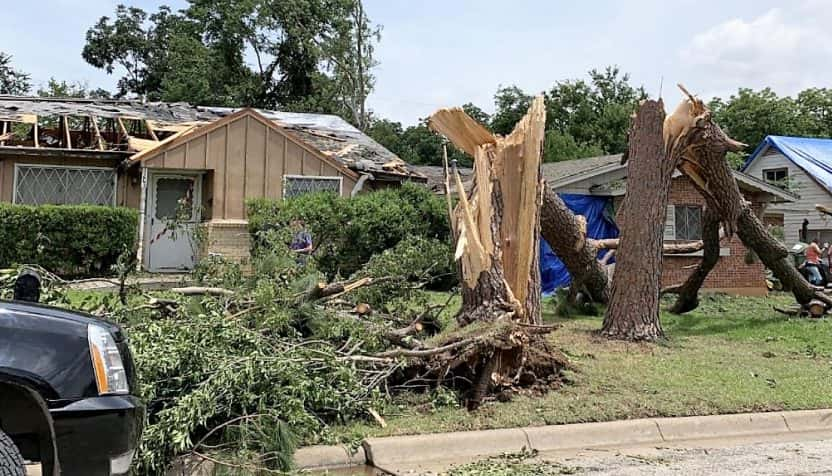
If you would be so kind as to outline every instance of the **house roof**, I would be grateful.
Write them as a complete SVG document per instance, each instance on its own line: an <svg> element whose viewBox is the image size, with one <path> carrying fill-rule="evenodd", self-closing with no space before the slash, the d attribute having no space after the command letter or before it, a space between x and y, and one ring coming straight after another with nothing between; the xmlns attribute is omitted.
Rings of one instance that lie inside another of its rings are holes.
<svg viewBox="0 0 832 476"><path fill-rule="evenodd" d="M444 194L444 166L415 165L409 167L416 172L426 177L426 183L429 189L435 193ZM473 181L473 168L458 167L457 172L459 173L466 191L470 191ZM453 178L450 183L452 194L456 189Z"/></svg>
<svg viewBox="0 0 832 476"><path fill-rule="evenodd" d="M113 100L46 98L0 96L0 121L31 122L33 117L42 115L91 116L109 119L137 119L149 121L155 129L179 132L193 126L201 127L244 109L196 106L185 103L144 102L133 100ZM258 113L326 156L359 173L371 173L375 178L412 179L424 181L425 177L413 172L403 160L365 134L337 116L324 114L296 113L255 109Z"/></svg>
<svg viewBox="0 0 832 476"><path fill-rule="evenodd" d="M609 196L615 196L624 195L626 191L626 164L621 165L621 154L566 161L545 163L541 165L542 172L550 187L557 189L566 185L584 180L615 170L625 169L624 179L606 184L596 184L592 189L599 191L598 195ZM734 170L733 175L741 189L748 192L769 194L777 202L790 202L798 200L798 196L766 182L744 173ZM427 177L427 186L436 193L444 193L444 169L440 166L410 166ZM470 190L473 180L473 168L458 168L466 190ZM674 171L674 178L680 176L682 172Z"/></svg>
<svg viewBox="0 0 832 476"><path fill-rule="evenodd" d="M749 157L743 166L743 170L747 170L758 158L764 156L769 149L774 148L809 175L830 193L832 193L832 139L798 137L782 136L767 136Z"/></svg>
<svg viewBox="0 0 832 476"><path fill-rule="evenodd" d="M616 154L589 158L555 162L550 162L542 164L541 171L548 184L553 187L558 187L603 173L627 167L621 164L621 154Z"/></svg>

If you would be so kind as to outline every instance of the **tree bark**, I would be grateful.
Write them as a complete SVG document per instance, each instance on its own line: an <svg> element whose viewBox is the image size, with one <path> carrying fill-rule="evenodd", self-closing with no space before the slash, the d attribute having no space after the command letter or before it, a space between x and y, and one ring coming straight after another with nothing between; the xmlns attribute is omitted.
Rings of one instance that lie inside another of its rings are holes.
<svg viewBox="0 0 832 476"><path fill-rule="evenodd" d="M483 324L461 341L448 342L440 354L430 352L429 371L443 380L453 372L469 383L468 408L477 408L490 390L557 378L567 362L563 355L550 349L542 335L553 329L540 325L540 279L539 264L540 212L543 186L540 171L545 120L545 108L542 96L535 98L527 114L508 137L496 137L460 109L442 109L430 117L429 126L474 158L474 187L468 197L458 174L454 175L460 200L452 215L456 246L455 256L461 269L462 306L457 319L462 327L475 322Z"/></svg>
<svg viewBox="0 0 832 476"><path fill-rule="evenodd" d="M616 270L613 276L610 301L600 333L609 338L628 340L654 340L663 336L659 318L659 302L661 275L663 236L667 198L675 165L671 157L667 157L663 135L663 126L665 115L662 101L648 100L641 105L634 120L629 139L628 186L623 205L618 215L621 235L617 258Z"/></svg>
<svg viewBox="0 0 832 476"><path fill-rule="evenodd" d="M710 272L718 262L720 250L720 238L719 234L720 220L719 214L709 206L705 208L703 220L703 234L704 252L703 257L696 269L691 273L683 284L662 291L679 293L676 300L670 311L676 314L686 313L699 306L698 292Z"/></svg>
<svg viewBox="0 0 832 476"><path fill-rule="evenodd" d="M543 199L543 205L541 209L541 232L543 237L563 263L571 275L573 289L585 289L594 301L606 304L609 300L610 295L608 274L597 258L597 249L582 230L577 218L561 199L551 188L544 184Z"/></svg>
<svg viewBox="0 0 832 476"><path fill-rule="evenodd" d="M782 283L785 290L790 290L801 305L806 306L814 299L824 302L828 308L832 303L832 299L812 287L800 274L793 264L784 245L769 234L742 195L725 158L727 152L740 151L746 145L729 138L712 119L711 113L700 99L694 97L682 88L688 98L684 100L677 110L685 108L690 112L690 125L676 140L673 147L680 157L679 170L690 178L705 198L708 206L719 213L727 236L735 232L746 247L754 252Z"/></svg>

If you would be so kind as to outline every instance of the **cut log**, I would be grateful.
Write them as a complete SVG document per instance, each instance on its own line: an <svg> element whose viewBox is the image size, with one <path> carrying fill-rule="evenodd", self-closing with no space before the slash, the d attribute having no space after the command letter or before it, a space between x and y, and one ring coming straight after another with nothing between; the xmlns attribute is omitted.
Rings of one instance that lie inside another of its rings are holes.
<svg viewBox="0 0 832 476"><path fill-rule="evenodd" d="M814 318L818 318L823 317L826 311L826 304L820 300L814 299L808 303L806 307L809 313L810 317Z"/></svg>
<svg viewBox="0 0 832 476"><path fill-rule="evenodd" d="M666 154L663 127L665 116L662 100L646 100L639 108L630 131L628 169L628 185L623 204L617 219L621 235L616 268L612 281L610 302L604 319L601 334L609 338L628 340L656 340L664 335L659 320L659 298L661 278L663 234L668 194L676 161Z"/></svg>

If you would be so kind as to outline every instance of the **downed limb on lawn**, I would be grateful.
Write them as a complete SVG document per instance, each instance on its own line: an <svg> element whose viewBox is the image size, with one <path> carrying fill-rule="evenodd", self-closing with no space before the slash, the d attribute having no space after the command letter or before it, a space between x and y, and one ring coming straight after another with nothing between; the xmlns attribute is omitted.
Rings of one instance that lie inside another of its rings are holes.
<svg viewBox="0 0 832 476"><path fill-rule="evenodd" d="M409 359L409 370L415 379L457 382L467 390L469 408L475 408L494 390L558 380L567 360L561 353L550 350L542 334L551 331L522 325L540 323L540 276L538 264L542 186L540 167L545 119L544 98L538 97L512 133L506 137L495 136L460 109L442 109L430 117L429 126L474 158L474 187L470 196L466 195L459 176L454 174L460 201L453 213L456 247L455 257L460 262L462 297L462 306L458 319L464 337L450 336L433 343L432 348L394 350L380 357L398 356Z"/></svg>

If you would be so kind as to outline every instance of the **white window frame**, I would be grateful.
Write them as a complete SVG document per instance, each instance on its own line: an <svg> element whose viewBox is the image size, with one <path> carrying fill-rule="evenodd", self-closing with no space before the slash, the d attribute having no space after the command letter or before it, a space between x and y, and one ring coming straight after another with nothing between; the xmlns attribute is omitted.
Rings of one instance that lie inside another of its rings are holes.
<svg viewBox="0 0 832 476"><path fill-rule="evenodd" d="M343 191L343 177L339 176L314 176L306 175L286 174L288 175L283 175L282 192L283 199L286 199L286 192L287 188L286 185L287 179L308 179L319 180L338 181L338 195L342 197Z"/></svg>
<svg viewBox="0 0 832 476"><path fill-rule="evenodd" d="M90 166L74 166L58 165L40 164L16 163L14 169L13 191L12 202L13 204L17 204L18 179L21 168L59 169L90 170L102 170L111 171L113 174L113 197L111 206L116 207L117 205L118 193L118 174L116 170L110 167Z"/></svg>

